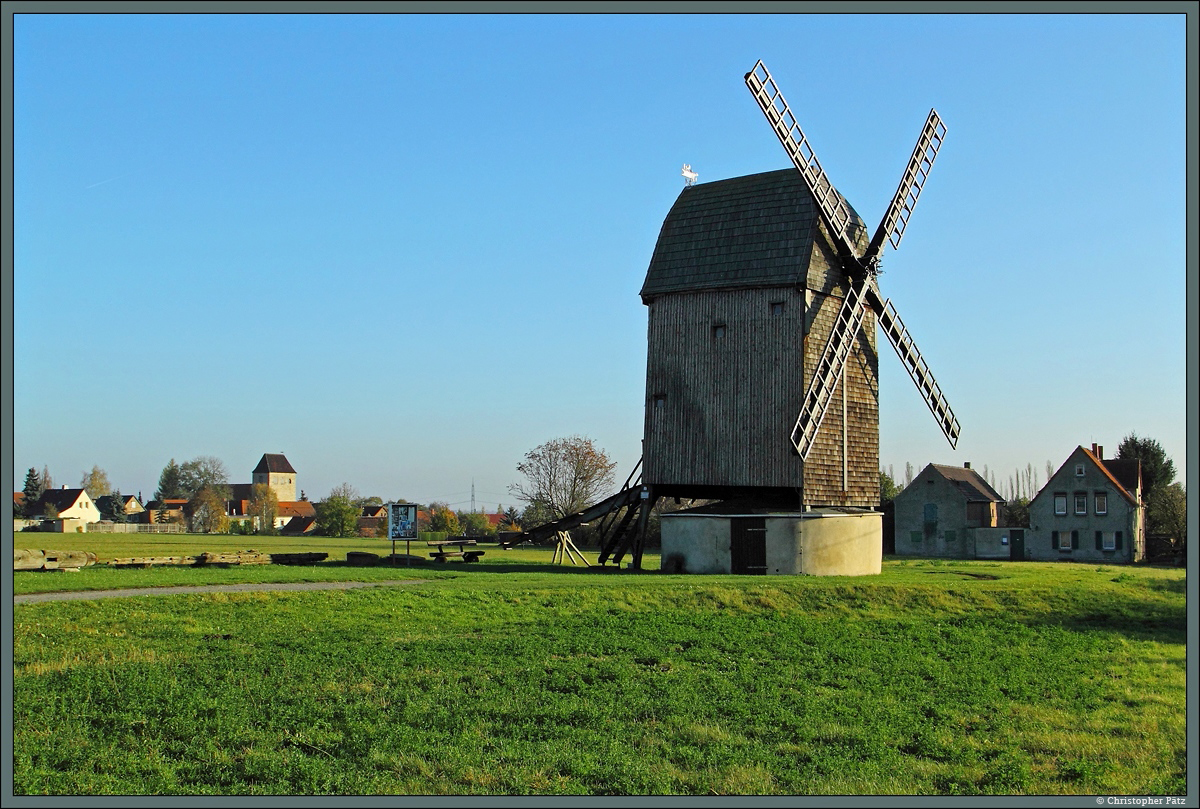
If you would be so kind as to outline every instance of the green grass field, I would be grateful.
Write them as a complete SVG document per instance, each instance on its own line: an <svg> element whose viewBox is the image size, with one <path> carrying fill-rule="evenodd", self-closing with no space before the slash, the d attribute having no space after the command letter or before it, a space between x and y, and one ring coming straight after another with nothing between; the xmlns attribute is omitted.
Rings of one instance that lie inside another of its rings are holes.
<svg viewBox="0 0 1200 809"><path fill-rule="evenodd" d="M1138 567L887 560L881 576L854 578L683 576L551 566L549 549L487 549L483 562L413 567L413 586L341 591L182 595L20 605L14 608L14 783L17 794L540 794L1185 794L1185 579L1183 570ZM18 573L16 592L229 581L410 578L387 568L350 568L333 563L302 568L87 570L77 573ZM382 550L388 543L367 541L348 549ZM256 538L232 537L231 551Z"/></svg>

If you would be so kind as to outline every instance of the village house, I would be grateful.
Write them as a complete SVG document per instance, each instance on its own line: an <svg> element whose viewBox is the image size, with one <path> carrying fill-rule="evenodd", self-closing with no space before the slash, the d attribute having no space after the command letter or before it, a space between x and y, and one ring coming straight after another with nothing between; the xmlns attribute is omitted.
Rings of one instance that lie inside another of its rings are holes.
<svg viewBox="0 0 1200 809"><path fill-rule="evenodd" d="M1023 558L1023 530L1000 527L1000 507L1005 500L967 462L963 467L930 464L894 498L895 520L895 551L896 555L964 558Z"/></svg>
<svg viewBox="0 0 1200 809"><path fill-rule="evenodd" d="M43 524L43 530L66 532L81 530L85 531L88 524L100 522L101 514L95 503L85 489L64 487L59 489L49 489L43 493L37 504L36 515L48 518Z"/></svg>
<svg viewBox="0 0 1200 809"><path fill-rule="evenodd" d="M129 522L144 522L140 515L144 514L146 510L136 495L114 495L110 494L96 498L95 502L97 507L102 515L112 514L115 508L119 509Z"/></svg>
<svg viewBox="0 0 1200 809"><path fill-rule="evenodd" d="M1027 558L1038 560L1066 559L1093 562L1126 563L1140 561L1145 553L1144 510L1140 461L1133 459L1103 459L1103 447L1093 444L1090 449L1078 446L1029 504L1030 532L1027 543Z"/></svg>
<svg viewBox="0 0 1200 809"><path fill-rule="evenodd" d="M139 522L151 524L168 523L186 523L185 508L189 500L180 498L170 498L161 500L151 500L146 503L145 510L140 516Z"/></svg>

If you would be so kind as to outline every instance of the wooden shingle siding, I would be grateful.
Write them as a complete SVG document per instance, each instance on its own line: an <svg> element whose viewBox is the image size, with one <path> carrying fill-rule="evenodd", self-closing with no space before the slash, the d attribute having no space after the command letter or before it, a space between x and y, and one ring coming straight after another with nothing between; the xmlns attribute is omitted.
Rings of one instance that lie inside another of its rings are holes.
<svg viewBox="0 0 1200 809"><path fill-rule="evenodd" d="M843 443L843 382L839 382L833 393L832 401L809 454L804 477L803 495L805 503L817 505L874 506L879 505L878 480L878 360L875 339L875 316L868 312L855 346L847 361L844 374L846 385L844 408L850 428ZM842 297L814 294L809 316L811 321L805 356L805 384L806 388L820 359L834 321L843 303ZM843 477L843 458L846 458L845 481Z"/></svg>

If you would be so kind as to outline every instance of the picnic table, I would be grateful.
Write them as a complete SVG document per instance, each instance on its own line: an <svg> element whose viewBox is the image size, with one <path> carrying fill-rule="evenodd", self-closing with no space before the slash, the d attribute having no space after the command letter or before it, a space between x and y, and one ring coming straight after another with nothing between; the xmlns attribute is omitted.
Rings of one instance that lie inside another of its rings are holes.
<svg viewBox="0 0 1200 809"><path fill-rule="evenodd" d="M464 550L469 546L476 546L477 540L470 538L455 538L457 539L434 540L428 541L426 545L438 548L429 554L436 562L445 563L451 557L461 557L463 561L467 563L477 561L485 552L481 550Z"/></svg>

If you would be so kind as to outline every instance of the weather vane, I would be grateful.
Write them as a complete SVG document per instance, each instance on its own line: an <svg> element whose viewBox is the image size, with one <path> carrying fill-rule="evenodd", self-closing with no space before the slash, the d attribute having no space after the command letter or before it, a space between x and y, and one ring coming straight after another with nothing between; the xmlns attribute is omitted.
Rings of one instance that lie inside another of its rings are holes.
<svg viewBox="0 0 1200 809"><path fill-rule="evenodd" d="M690 187L694 185L698 176L698 174L692 171L690 164L685 163L682 167L682 175L685 179L685 186Z"/></svg>

